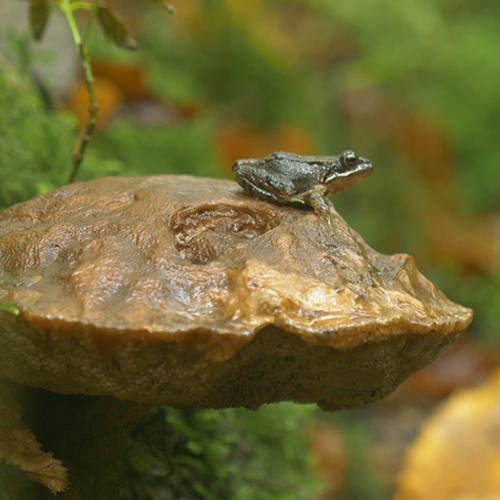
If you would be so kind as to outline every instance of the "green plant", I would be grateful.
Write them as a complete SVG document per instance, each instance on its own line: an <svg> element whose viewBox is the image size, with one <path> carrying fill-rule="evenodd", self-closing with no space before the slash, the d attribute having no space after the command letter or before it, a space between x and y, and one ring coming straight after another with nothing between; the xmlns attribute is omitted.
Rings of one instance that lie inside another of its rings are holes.
<svg viewBox="0 0 500 500"><path fill-rule="evenodd" d="M261 407L258 412L240 409L184 411L161 406L154 407L132 432L133 444L122 465L119 475L115 477L120 486L117 496L120 500L128 500L134 498L170 498L190 500L230 500L235 498L249 500L295 500L312 498L321 485L320 481L313 476L310 470L311 457L308 451L308 429L317 408L310 406L305 406L283 403Z"/></svg>
<svg viewBox="0 0 500 500"><path fill-rule="evenodd" d="M6 303L0 302L0 310L4 310L13 314L18 315L19 313L19 309L16 307L12 305Z"/></svg>
<svg viewBox="0 0 500 500"><path fill-rule="evenodd" d="M129 33L120 16L112 7L99 0L30 0L30 22L33 35L37 41L41 38L48 22L51 12L52 4L56 5L64 15L71 31L77 52L80 59L89 98L89 116L87 122L81 131L72 155L72 165L70 174L67 182L74 182L77 176L87 148L90 142L97 123L98 105L95 89L95 82L91 65L88 46L93 25L96 18L109 40L124 49L133 50L137 49L137 42ZM75 17L75 11L88 11L89 15L83 34L79 29ZM163 0L153 0L154 2L163 6L168 12L172 12L172 7Z"/></svg>

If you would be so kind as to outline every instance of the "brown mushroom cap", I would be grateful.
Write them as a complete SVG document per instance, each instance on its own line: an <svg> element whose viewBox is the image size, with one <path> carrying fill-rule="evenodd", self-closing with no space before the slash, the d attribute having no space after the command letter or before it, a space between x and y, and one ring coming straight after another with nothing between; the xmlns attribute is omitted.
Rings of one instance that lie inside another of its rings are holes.
<svg viewBox="0 0 500 500"><path fill-rule="evenodd" d="M19 316L0 310L0 374L19 383L63 393L101 395L186 408L246 406L252 408L275 401L315 402L327 410L348 407L384 397L411 373L433 361L471 321L472 311L451 302L417 271L412 257L400 254L388 257L374 251L339 219L339 228L350 237L332 234L312 209L274 205L246 196L234 182L181 176L151 176L101 179L73 184L11 207L0 214L0 300L19 307Z"/></svg>

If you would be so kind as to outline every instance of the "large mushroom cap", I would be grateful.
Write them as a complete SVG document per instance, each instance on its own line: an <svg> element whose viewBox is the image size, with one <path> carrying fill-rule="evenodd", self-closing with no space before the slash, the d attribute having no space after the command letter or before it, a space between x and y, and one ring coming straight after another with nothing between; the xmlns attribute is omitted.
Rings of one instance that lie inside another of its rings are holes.
<svg viewBox="0 0 500 500"><path fill-rule="evenodd" d="M417 271L413 259L406 255L385 256L374 251L339 219L340 233L333 235L312 209L275 205L247 197L234 182L179 176L151 176L101 179L70 185L7 209L0 214L0 300L19 307L19 315L0 310L0 374L20 383L59 392L114 396L118 398L190 408L244 406L255 408L264 403L285 400L316 403L327 409L349 407L380 398L394 389L408 375L434 360L471 321L472 311L451 302Z"/></svg>

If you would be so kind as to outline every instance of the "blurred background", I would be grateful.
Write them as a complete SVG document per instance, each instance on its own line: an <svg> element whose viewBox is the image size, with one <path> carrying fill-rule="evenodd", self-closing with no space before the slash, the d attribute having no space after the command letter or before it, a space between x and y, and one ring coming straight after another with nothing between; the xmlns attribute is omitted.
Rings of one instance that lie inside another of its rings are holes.
<svg viewBox="0 0 500 500"><path fill-rule="evenodd" d="M318 499L322 500L437 499L431 485L429 496L405 496L405 483L412 480L410 456L418 446L428 447L428 462L441 478L458 474L433 455L421 432L442 418L446 428L446 405L464 395L463 389L485 385L498 394L491 381L500 358L500 110L500 3L489 1L423 0L419 2L348 0L172 0L176 13L169 14L149 0L112 0L138 43L138 51L123 51L108 42L97 25L93 29L90 48L100 112L97 129L79 175L79 180L111 175L188 174L230 179L232 163L238 158L261 157L279 149L304 154L335 155L348 148L372 160L376 170L369 180L334 198L335 207L372 247L383 253L410 253L423 273L451 299L475 310L474 324L443 358L412 377L388 399L359 409L327 415L315 407L285 403L261 408L256 412L237 410L187 412L156 406L133 432L131 446L110 480L122 499ZM4 0L0 5L0 209L62 185L69 176L71 153L88 109L85 85L67 23L55 8L41 43L33 42L28 29L28 3ZM468 439L478 422L469 422L453 440ZM499 439L489 452L493 462L500 462ZM472 394L463 404L468 408L478 408ZM500 400L485 412L500 414ZM418 470L417 479L425 484L427 472ZM0 483L7 467L0 464ZM496 470L496 487L500 487L500 472ZM471 469L486 467L471 461Z"/></svg>

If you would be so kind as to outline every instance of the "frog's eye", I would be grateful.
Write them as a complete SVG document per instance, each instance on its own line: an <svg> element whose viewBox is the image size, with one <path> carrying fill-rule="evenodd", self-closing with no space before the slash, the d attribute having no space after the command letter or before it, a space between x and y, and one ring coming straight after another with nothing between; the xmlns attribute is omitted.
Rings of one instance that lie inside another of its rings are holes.
<svg viewBox="0 0 500 500"><path fill-rule="evenodd" d="M358 159L357 155L353 152L352 151L348 151L344 153L343 152L342 159L344 163L344 164L350 167L353 167L357 165Z"/></svg>

